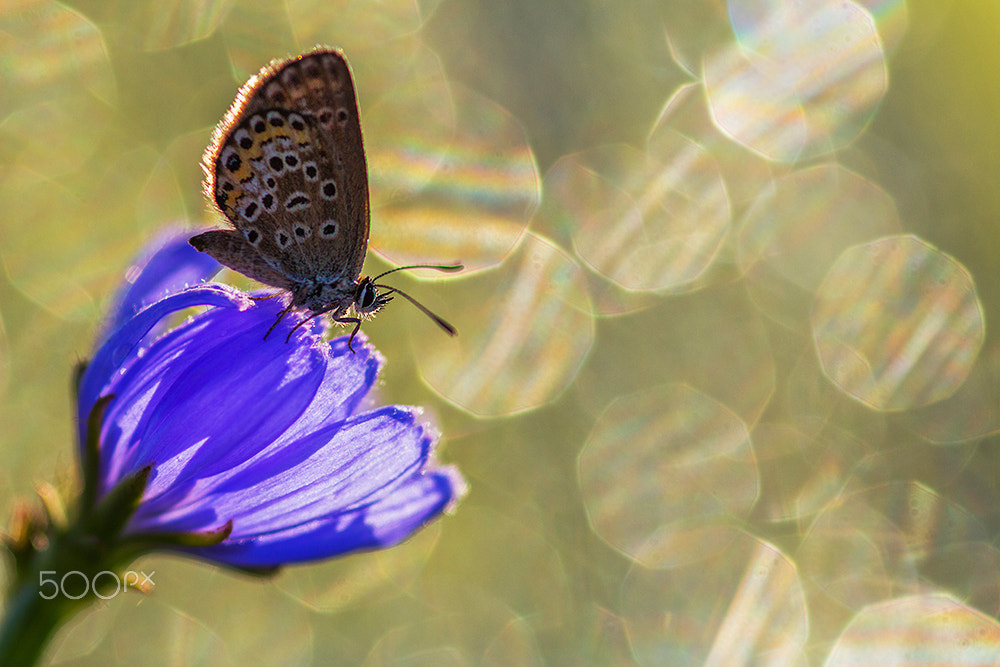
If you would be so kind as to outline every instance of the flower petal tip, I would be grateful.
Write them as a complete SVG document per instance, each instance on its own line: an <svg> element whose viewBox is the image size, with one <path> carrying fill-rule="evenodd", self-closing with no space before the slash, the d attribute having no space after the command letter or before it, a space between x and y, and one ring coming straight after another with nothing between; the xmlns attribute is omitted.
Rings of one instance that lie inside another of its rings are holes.
<svg viewBox="0 0 1000 667"><path fill-rule="evenodd" d="M451 498L448 502L443 510L445 514L452 515L456 512L458 504L462 501L469 491L469 487L467 483L456 466L449 465L440 467L434 469L434 474L438 475L450 486L451 492Z"/></svg>

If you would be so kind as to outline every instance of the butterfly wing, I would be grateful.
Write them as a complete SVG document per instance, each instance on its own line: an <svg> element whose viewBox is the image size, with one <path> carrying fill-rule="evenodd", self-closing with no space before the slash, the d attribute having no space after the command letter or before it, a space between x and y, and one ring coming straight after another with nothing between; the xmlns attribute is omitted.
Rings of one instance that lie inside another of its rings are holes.
<svg viewBox="0 0 1000 667"><path fill-rule="evenodd" d="M241 233L235 230L224 229L208 231L190 238L189 242L195 249L208 254L224 265L257 281L280 289L293 290L294 286L285 275L274 269L246 239Z"/></svg>
<svg viewBox="0 0 1000 667"><path fill-rule="evenodd" d="M217 130L203 160L207 177L204 189L263 262L294 285L334 282L341 277L357 283L367 248L370 218L366 164L358 108L349 67L339 50L321 49L267 66L245 84ZM205 250L229 267L242 271L227 251L235 245L230 239L225 249L221 237L211 237L204 242Z"/></svg>

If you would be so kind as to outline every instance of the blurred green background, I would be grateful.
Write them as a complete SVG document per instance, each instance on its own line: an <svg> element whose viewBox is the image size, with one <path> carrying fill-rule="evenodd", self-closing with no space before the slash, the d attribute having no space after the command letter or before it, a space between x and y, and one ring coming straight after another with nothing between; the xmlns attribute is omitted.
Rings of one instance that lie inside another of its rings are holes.
<svg viewBox="0 0 1000 667"><path fill-rule="evenodd" d="M200 155L239 86L268 61L324 44L343 47L354 69L369 159L373 212L368 274L407 261L465 262L470 270L456 277L400 277L397 282L460 329L453 340L399 299L363 328L388 360L380 392L386 402L422 405L443 434L439 457L460 467L471 489L457 510L393 550L289 569L272 580L256 580L183 559L155 555L134 566L156 575L153 595L125 594L85 612L55 638L47 658L57 664L856 664L875 655L904 664L1000 664L997 435L1000 430L1000 344L992 326L998 317L1000 110L1000 9L988 2L917 0L773 3L533 1L127 2L14 0L0 7L0 506L5 513L42 480L70 488L75 475L70 370L89 355L106 306L137 253L163 229L218 226L201 193Z"/></svg>

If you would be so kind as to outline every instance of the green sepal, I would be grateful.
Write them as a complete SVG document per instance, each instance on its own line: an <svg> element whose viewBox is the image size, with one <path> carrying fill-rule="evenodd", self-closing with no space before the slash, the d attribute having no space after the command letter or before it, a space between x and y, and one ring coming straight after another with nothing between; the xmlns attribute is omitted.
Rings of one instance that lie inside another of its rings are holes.
<svg viewBox="0 0 1000 667"><path fill-rule="evenodd" d="M158 550L181 550L214 546L226 540L232 532L232 520L217 529L201 532L176 532L146 533L127 537L119 542L119 552L137 555ZM222 564L226 569L237 571L247 575L264 578L273 576L282 569L277 566L247 567Z"/></svg>
<svg viewBox="0 0 1000 667"><path fill-rule="evenodd" d="M55 488L51 484L45 483L39 483L36 487L36 492L42 505L48 524L59 530L64 530L68 524L68 519L65 506L62 499Z"/></svg>
<svg viewBox="0 0 1000 667"><path fill-rule="evenodd" d="M217 529L198 532L151 532L133 535L120 540L122 547L138 553L142 553L159 549L178 549L208 547L214 546L226 540L232 532L232 520Z"/></svg>
<svg viewBox="0 0 1000 667"><path fill-rule="evenodd" d="M88 416L85 440L81 448L81 467L83 479L83 487L79 502L80 516L87 516L96 504L99 480L100 448L100 438L106 411L115 395L111 394L99 398L95 403Z"/></svg>
<svg viewBox="0 0 1000 667"><path fill-rule="evenodd" d="M254 567L225 564L224 567L250 576L262 578L269 578L274 576L283 569L279 566L266 566Z"/></svg>
<svg viewBox="0 0 1000 667"><path fill-rule="evenodd" d="M108 545L120 542L120 534L138 507L146 488L153 469L150 464L125 476L103 497L90 514L82 513L80 518L85 524L85 531Z"/></svg>
<svg viewBox="0 0 1000 667"><path fill-rule="evenodd" d="M38 507L23 500L16 501L11 513L9 532L0 536L0 543L10 553L13 560L14 580L23 579L29 571L38 549L37 544L46 544L49 525L47 516Z"/></svg>
<svg viewBox="0 0 1000 667"><path fill-rule="evenodd" d="M89 360L79 360L74 366L71 380L74 399L74 403L78 403L79 390L81 385L84 374L89 365Z"/></svg>

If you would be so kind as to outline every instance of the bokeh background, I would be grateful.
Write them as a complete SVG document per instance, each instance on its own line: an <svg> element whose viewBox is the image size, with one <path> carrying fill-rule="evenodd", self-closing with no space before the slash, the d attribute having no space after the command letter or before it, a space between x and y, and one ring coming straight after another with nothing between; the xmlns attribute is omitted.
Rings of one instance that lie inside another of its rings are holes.
<svg viewBox="0 0 1000 667"><path fill-rule="evenodd" d="M70 380L72 365L88 356L105 307L138 252L164 229L215 226L201 193L199 157L240 84L266 62L322 44L343 46L354 68L369 158L373 211L369 274L408 261L466 262L463 275L398 276L395 281L459 328L452 340L405 302L395 301L364 329L388 360L380 392L385 401L421 405L442 432L441 458L462 468L471 490L456 511L392 550L288 569L270 581L158 554L134 565L156 576L152 595L122 595L83 614L58 634L46 658L56 664L544 664L1000 664L1000 474L1000 342L994 327L1000 317L1000 131L1000 8L978 0L632 1L566 0L204 1L7 0L0 16L0 511L44 481L71 487L74 461Z"/></svg>

